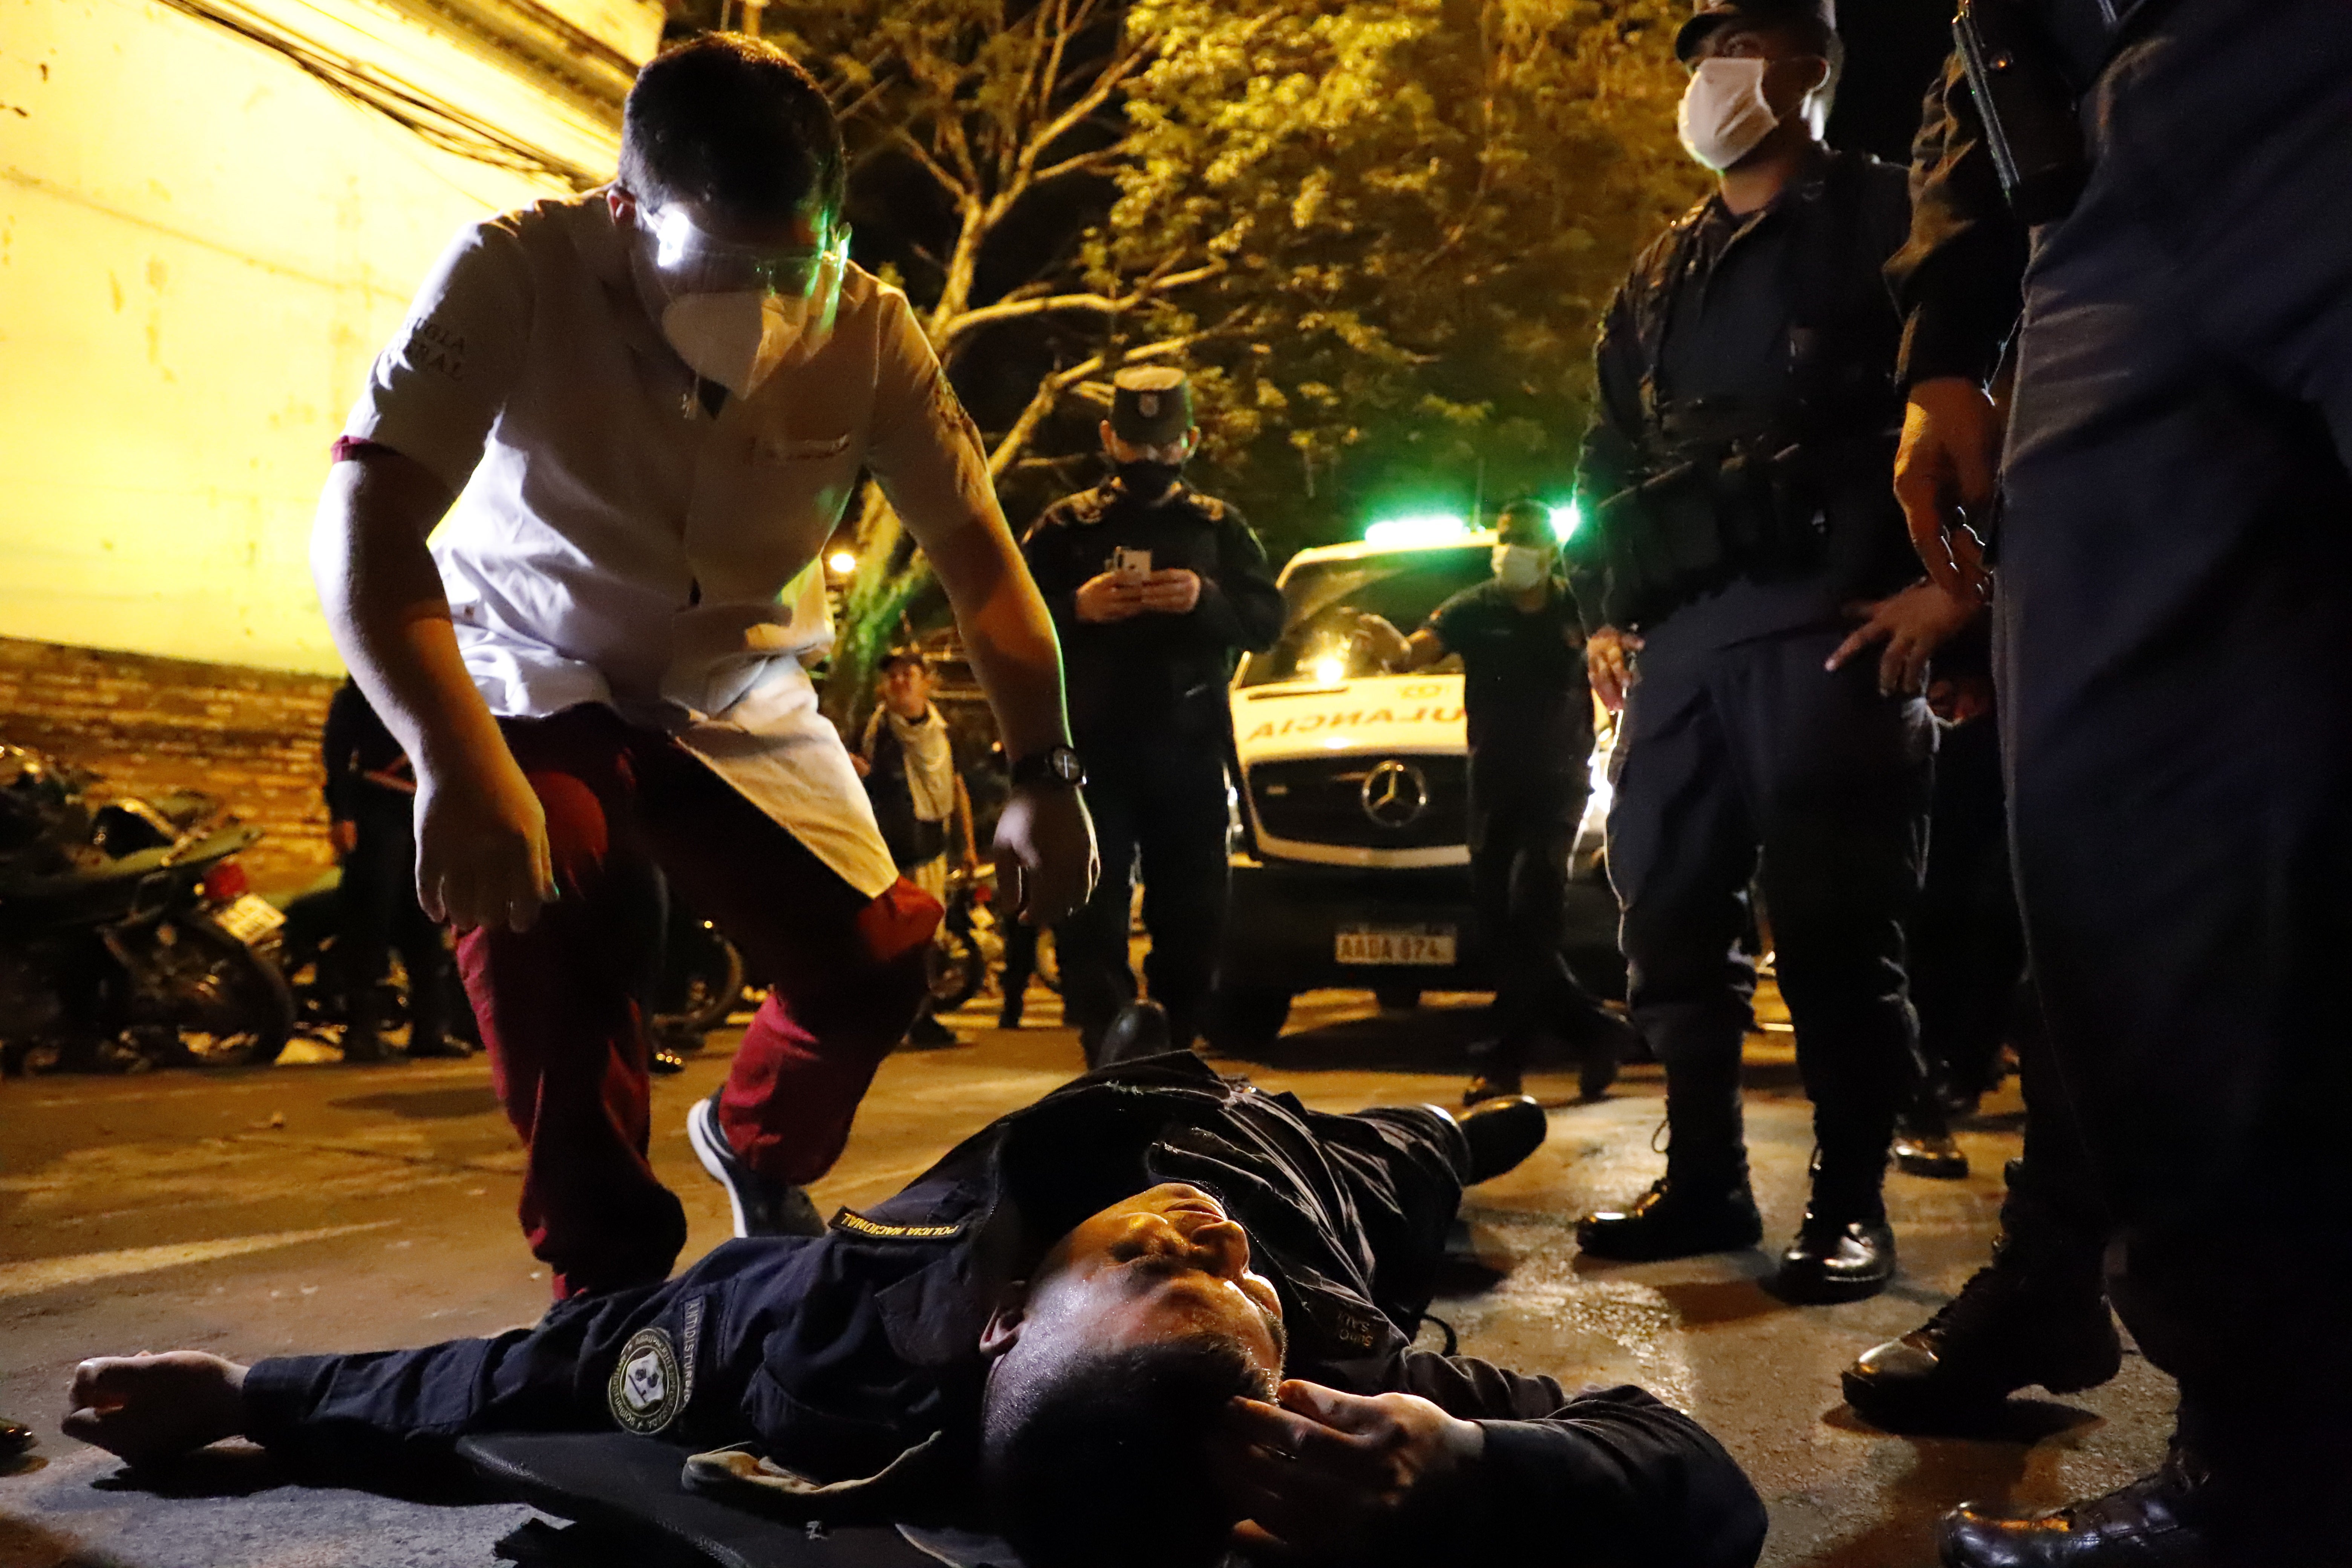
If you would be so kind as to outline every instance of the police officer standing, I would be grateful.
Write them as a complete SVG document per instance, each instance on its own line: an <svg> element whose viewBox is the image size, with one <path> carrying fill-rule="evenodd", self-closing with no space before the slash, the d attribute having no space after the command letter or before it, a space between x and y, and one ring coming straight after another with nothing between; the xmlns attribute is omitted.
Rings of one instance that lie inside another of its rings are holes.
<svg viewBox="0 0 2352 1568"><path fill-rule="evenodd" d="M1228 889L1225 759L1231 745L1225 686L1236 653L1269 647L1282 626L1283 605L1258 541L1236 510L1184 484L1181 469L1199 444L1186 375L1172 367L1145 366L1118 372L1102 441L1116 472L1105 483L1056 502L1038 519L1023 549L1062 637L1073 736L1089 775L1085 793L1099 842L1104 875L1092 900L1055 931L1066 1008L1092 1064L1116 1014L1132 998L1125 981L1128 914L1139 858L1150 951L1144 967L1149 995L1166 1011L1171 1047L1188 1048L1199 1031L1216 958Z"/></svg>
<svg viewBox="0 0 2352 1568"><path fill-rule="evenodd" d="M1665 1177L1628 1208L1585 1215L1579 1242L1590 1255L1641 1260L1751 1246L1762 1236L1743 1146L1740 1066L1753 973L1732 949L1747 921L1750 882L1761 882L1819 1146L1806 1218L1781 1258L1777 1289L1792 1300L1851 1300L1882 1289L1895 1264L1880 1191L1897 1107L1917 1071L1916 1024L1906 996L1903 927L1923 873L1934 730L1919 689L1927 658L1978 605L1922 582L1886 490L1901 411L1893 376L1900 324L1880 275L1908 224L1904 172L1819 142L1842 55L1829 0L1709 0L1677 36L1677 52L1693 71L1680 117L1685 148L1720 177L1718 192L1675 223L1639 258L1608 314L1597 355L1601 408L1586 439L1579 486L1595 515L1570 542L1595 692L1622 709L1609 844L1635 1023L1665 1067L1671 1141Z"/></svg>
<svg viewBox="0 0 2352 1568"><path fill-rule="evenodd" d="M1537 1040L1555 1037L1578 1050L1582 1097L1595 1100L1606 1090L1633 1035L1578 983L1562 954L1568 864L1589 797L1594 720L1575 604L1554 572L1558 553L1549 509L1529 497L1507 502L1497 518L1493 578L1451 596L1408 638L1381 616L1365 616L1360 631L1369 652L1391 672L1408 673L1457 654L1463 661L1470 789L1466 836L1477 920L1496 973L1495 1036L1474 1049L1475 1076L1464 1096L1466 1105L1520 1093L1525 1065Z"/></svg>
<svg viewBox="0 0 2352 1568"><path fill-rule="evenodd" d="M377 994L392 951L398 951L407 979L410 1032L404 1054L413 1058L467 1056L467 1048L446 1035L447 992L454 967L440 927L419 906L414 881L415 777L407 757L354 680L347 679L331 698L322 732L325 793L340 868L336 961L346 1018L343 1050L346 1062L381 1062L386 1054L379 1034Z"/></svg>
<svg viewBox="0 0 2352 1568"><path fill-rule="evenodd" d="M1949 1568L2106 1568L2106 1564L2341 1563L2352 1437L2352 1333L2341 1300L2352 1267L2352 1145L2341 1130L2352 1083L2340 957L2352 942L2352 9L2334 0L2021 0L1973 7L1918 145L1920 196L1912 240L1894 271L1909 315L1904 374L1910 400L1896 483L1930 572L1971 585L2000 479L1995 652L2015 871L2032 969L2109 1226L2109 1287L2138 1348L2179 1387L2176 1439L2159 1471L2105 1498L2024 1521L1974 1504L1947 1517L1938 1547ZM2004 440L1994 365L2013 333L2017 373ZM2054 1123L2035 1102L2029 1139Z"/></svg>

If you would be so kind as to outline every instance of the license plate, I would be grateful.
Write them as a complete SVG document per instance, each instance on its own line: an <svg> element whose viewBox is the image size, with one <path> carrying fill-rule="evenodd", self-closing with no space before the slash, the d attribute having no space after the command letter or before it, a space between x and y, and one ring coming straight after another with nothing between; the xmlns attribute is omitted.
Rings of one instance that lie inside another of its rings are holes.
<svg viewBox="0 0 2352 1568"><path fill-rule="evenodd" d="M1336 961L1341 964L1452 966L1455 962L1456 932L1453 926L1435 925L1412 928L1353 927L1340 929L1336 935Z"/></svg>
<svg viewBox="0 0 2352 1568"><path fill-rule="evenodd" d="M214 921L236 940L248 945L257 942L286 923L284 914L260 895L247 893L214 914Z"/></svg>

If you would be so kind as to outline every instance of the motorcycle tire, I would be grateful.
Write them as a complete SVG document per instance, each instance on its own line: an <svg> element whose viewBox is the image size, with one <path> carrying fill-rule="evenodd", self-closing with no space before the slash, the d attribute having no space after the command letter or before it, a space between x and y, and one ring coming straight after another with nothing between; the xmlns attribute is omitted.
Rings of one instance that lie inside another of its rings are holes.
<svg viewBox="0 0 2352 1568"><path fill-rule="evenodd" d="M696 1039L726 1023L744 992L746 971L743 958L732 943L715 931L708 931L700 950L682 959L677 970L665 976L666 1009L656 1014L652 1027L666 1038L685 1037Z"/></svg>
<svg viewBox="0 0 2352 1568"><path fill-rule="evenodd" d="M935 1015L959 1009L978 994L987 979L987 967L973 939L968 934L950 932L943 929L929 947L926 963L926 975Z"/></svg>
<svg viewBox="0 0 2352 1568"><path fill-rule="evenodd" d="M149 957L155 972L142 979L158 985L167 1007L173 1037L168 1058L176 1064L216 1068L264 1065L275 1061L284 1050L295 1027L295 1004L283 974L262 955L205 916L192 912L173 916L157 929ZM160 940L164 928L171 930L172 941Z"/></svg>

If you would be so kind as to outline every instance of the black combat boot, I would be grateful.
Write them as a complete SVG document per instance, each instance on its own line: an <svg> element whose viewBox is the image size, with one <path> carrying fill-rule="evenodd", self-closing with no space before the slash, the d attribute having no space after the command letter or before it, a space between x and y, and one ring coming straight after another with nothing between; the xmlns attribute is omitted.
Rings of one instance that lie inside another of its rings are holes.
<svg viewBox="0 0 2352 1568"><path fill-rule="evenodd" d="M1938 1179L1964 1179L1969 1173L1969 1160L1951 1132L1948 1116L1934 1082L1923 1081L1897 1118L1892 1151L1898 1168L1908 1174Z"/></svg>
<svg viewBox="0 0 2352 1568"><path fill-rule="evenodd" d="M1937 1544L1943 1568L2223 1568L2224 1555L2215 1550L2208 1521L2211 1502L2209 1473L2189 1450L2176 1443L2159 1471L2107 1494L2050 1511L2015 1518L1990 1505L1969 1503L1953 1510L1937 1521Z"/></svg>
<svg viewBox="0 0 2352 1568"><path fill-rule="evenodd" d="M1763 1230L1743 1162L1733 1174L1714 1176L1676 1174L1670 1161L1669 1173L1623 1209L1595 1211L1579 1220L1577 1235L1580 1250L1589 1256L1623 1261L1650 1261L1748 1248L1759 1243Z"/></svg>
<svg viewBox="0 0 2352 1568"><path fill-rule="evenodd" d="M1847 1401L1864 1418L1890 1430L1929 1432L1976 1424L2017 1389L2037 1384L2057 1395L2074 1393L2107 1382L2121 1367L2121 1343L2104 1292L2102 1237L2076 1234L2062 1218L2027 1195L2013 1191L2003 1210L2003 1229L1990 1263L1920 1329L1865 1352L1842 1377Z"/></svg>
<svg viewBox="0 0 2352 1568"><path fill-rule="evenodd" d="M1861 1300L1879 1293L1893 1278L1896 1265L1895 1239L1887 1224L1880 1187L1886 1156L1883 1145L1871 1154L1824 1155L1817 1164L1811 1200L1797 1236L1781 1255L1772 1289L1784 1300L1800 1304L1824 1304Z"/></svg>

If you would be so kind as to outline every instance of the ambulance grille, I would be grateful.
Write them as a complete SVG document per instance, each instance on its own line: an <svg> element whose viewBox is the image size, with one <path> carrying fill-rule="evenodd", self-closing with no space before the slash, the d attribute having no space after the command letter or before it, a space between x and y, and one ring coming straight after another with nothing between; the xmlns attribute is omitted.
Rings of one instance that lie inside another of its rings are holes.
<svg viewBox="0 0 2352 1568"><path fill-rule="evenodd" d="M1466 832L1466 768L1461 756L1376 754L1255 763L1247 771L1250 795L1259 831L1268 837L1294 842L1376 849L1422 849L1462 845Z"/></svg>

